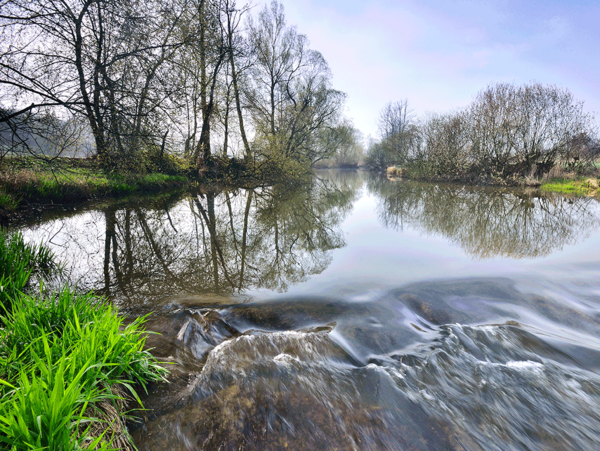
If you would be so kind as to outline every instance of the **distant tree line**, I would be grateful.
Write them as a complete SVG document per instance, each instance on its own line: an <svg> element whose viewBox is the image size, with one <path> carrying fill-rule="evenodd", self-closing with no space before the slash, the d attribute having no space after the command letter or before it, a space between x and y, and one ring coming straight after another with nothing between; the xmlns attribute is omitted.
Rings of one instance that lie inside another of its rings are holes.
<svg viewBox="0 0 600 451"><path fill-rule="evenodd" d="M412 177L442 180L482 181L516 180L520 178L542 176L559 167L575 171L585 171L595 167L594 163L600 156L600 147L594 117L583 110L583 103L576 101L569 91L555 86L536 83L521 85L498 83L489 86L480 92L468 107L446 114L432 114L420 120L409 109L407 101L391 103L382 111L380 121L381 139L369 146L366 162L371 169L379 170L391 166L403 167Z"/></svg>
<svg viewBox="0 0 600 451"><path fill-rule="evenodd" d="M31 153L60 154L61 150L89 146L103 167L108 170L143 171L153 164L165 166L183 164L199 171L231 156L257 166L293 161L305 166L332 156L348 138L348 125L342 116L345 94L333 88L330 70L322 55L309 47L308 38L286 23L283 7L276 0L253 14L249 5L230 0L149 0L142 2L126 0L5 0L0 5L0 155ZM63 138L50 152L49 146L58 136ZM45 146L36 145L36 139L43 140Z"/></svg>

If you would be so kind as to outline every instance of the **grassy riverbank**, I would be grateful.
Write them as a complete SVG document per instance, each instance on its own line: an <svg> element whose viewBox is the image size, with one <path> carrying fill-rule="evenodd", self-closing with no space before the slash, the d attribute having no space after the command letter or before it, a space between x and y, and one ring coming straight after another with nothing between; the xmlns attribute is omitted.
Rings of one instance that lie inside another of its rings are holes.
<svg viewBox="0 0 600 451"><path fill-rule="evenodd" d="M49 163L38 160L21 159L17 161L12 161L10 166L0 170L0 210L11 211L31 203L60 203L65 204L97 198L121 196L139 192L157 192L185 186L190 182L184 175L157 173L133 174L108 174L100 170L94 162L90 160L65 159Z"/></svg>
<svg viewBox="0 0 600 451"><path fill-rule="evenodd" d="M553 192L563 194L585 196L596 196L600 197L600 170L592 171L586 176L578 176L573 173L567 173L563 170L558 170L559 173L563 172L563 175L552 177L542 177L536 178L532 177L516 178L507 180L500 178L484 180L449 180L455 182L460 182L464 183L503 186L516 186L539 187L542 191ZM434 177L421 177L417 176L411 171L407 169L391 166L386 169L386 176L391 179L404 178L411 178L417 180L436 182L446 180Z"/></svg>
<svg viewBox="0 0 600 451"><path fill-rule="evenodd" d="M142 329L143 319L124 327L116 309L91 294L80 294L68 288L54 293L48 293L33 287L58 271L53 255L44 247L27 245L19 234L10 236L0 230L0 449L22 450L133 449L124 424L126 399L131 398L139 400L134 387L145 387L148 382L161 380L166 372L144 348L145 336Z"/></svg>
<svg viewBox="0 0 600 451"><path fill-rule="evenodd" d="M589 196L596 196L600 197L600 179L595 177L588 178L572 179L553 179L543 183L540 188L545 191L567 194Z"/></svg>

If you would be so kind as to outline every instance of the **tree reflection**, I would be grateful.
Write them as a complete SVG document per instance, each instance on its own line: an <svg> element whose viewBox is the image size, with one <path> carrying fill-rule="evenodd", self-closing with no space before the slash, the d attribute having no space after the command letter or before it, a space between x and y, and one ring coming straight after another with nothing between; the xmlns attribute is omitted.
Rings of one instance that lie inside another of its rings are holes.
<svg viewBox="0 0 600 451"><path fill-rule="evenodd" d="M212 189L201 190L188 198L173 205L154 205L150 207L107 208L103 211L105 228L103 248L103 274L92 283L106 294L136 303L178 293L198 294L203 293L239 293L249 288L285 291L289 287L325 270L331 262L331 251L345 245L340 224L350 210L361 182L352 183L326 176L314 178L311 184L291 187L274 187L246 190L219 191Z"/></svg>
<svg viewBox="0 0 600 451"><path fill-rule="evenodd" d="M378 217L387 228L401 229L406 226L434 235L441 235L462 247L466 253L477 258L507 257L512 258L530 258L544 256L586 237L599 227L598 201L588 198L574 198L542 193L536 190L525 190L502 188L491 188L455 185L438 185L425 183L405 182L391 183L383 178L371 178L368 183L369 190L379 196Z"/></svg>

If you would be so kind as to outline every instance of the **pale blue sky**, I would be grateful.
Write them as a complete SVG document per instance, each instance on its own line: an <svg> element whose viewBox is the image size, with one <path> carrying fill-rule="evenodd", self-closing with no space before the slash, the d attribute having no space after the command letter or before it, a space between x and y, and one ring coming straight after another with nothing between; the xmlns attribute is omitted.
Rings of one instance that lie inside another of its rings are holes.
<svg viewBox="0 0 600 451"><path fill-rule="evenodd" d="M348 94L347 114L365 134L376 135L379 111L388 101L406 99L417 113L448 111L468 104L477 92L493 81L503 81L521 83L531 81L554 84L570 89L579 100L583 100L588 111L600 111L600 1L472 0L445 1L437 0L384 0L368 1L346 0L279 0L284 4L288 23L298 25L298 31L307 35L313 48L322 52L333 70L335 86Z"/></svg>

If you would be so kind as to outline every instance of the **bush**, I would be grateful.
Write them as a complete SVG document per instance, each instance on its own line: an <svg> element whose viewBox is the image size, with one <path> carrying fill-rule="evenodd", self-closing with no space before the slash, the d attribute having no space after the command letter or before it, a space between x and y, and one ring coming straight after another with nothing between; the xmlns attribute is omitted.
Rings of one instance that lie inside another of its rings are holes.
<svg viewBox="0 0 600 451"><path fill-rule="evenodd" d="M309 160L299 160L287 157L277 150L270 150L264 152L261 157L253 165L250 170L256 178L264 182L271 183L299 180L308 176L311 172L311 165Z"/></svg>
<svg viewBox="0 0 600 451"><path fill-rule="evenodd" d="M160 173L172 175L185 175L190 171L192 167L189 161L176 155L166 152L157 146L148 148L142 153L142 158L145 163L144 166L144 171L151 173L159 172Z"/></svg>

